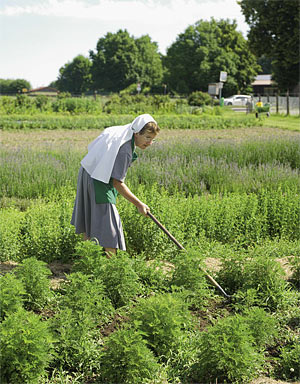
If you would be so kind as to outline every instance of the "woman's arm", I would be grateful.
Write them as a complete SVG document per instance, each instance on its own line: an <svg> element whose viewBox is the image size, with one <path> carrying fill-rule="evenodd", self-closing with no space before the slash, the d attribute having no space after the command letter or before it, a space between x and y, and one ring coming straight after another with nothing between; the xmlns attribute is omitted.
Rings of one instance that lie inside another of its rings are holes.
<svg viewBox="0 0 300 384"><path fill-rule="evenodd" d="M147 216L147 212L151 209L145 204L140 201L130 190L125 183L120 181L116 179L113 179L113 186L122 196L135 205L140 213L146 216Z"/></svg>

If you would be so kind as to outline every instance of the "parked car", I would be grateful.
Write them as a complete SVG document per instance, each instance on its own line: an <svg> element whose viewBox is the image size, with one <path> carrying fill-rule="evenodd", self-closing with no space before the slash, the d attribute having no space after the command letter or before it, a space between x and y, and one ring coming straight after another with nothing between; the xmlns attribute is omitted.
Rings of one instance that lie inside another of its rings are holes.
<svg viewBox="0 0 300 384"><path fill-rule="evenodd" d="M234 95L232 96L224 99L224 105L226 105L231 106L229 105L236 106L246 106L249 101L251 104L251 96L247 95Z"/></svg>

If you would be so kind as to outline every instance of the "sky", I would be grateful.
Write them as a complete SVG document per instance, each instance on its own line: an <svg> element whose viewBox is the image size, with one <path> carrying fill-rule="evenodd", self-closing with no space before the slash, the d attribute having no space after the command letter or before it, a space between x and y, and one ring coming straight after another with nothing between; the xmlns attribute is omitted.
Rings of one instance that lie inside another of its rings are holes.
<svg viewBox="0 0 300 384"><path fill-rule="evenodd" d="M15 79L20 78L28 80L33 88L45 86L58 78L60 68L80 54L89 57L89 50L95 50L98 39L105 36L108 32L115 33L121 29L126 29L130 35L136 38L147 35L158 44L158 51L165 55L167 49L186 28L200 20L210 20L213 16L216 20L223 19L237 20L237 29L246 37L249 28L244 19L236 0L0 0L0 79Z"/></svg>

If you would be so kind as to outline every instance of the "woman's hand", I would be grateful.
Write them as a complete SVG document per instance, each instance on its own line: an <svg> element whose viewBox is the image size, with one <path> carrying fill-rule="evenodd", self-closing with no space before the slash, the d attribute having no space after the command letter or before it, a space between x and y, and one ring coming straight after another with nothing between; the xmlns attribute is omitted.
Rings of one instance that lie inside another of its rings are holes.
<svg viewBox="0 0 300 384"><path fill-rule="evenodd" d="M137 205L137 210L138 208L139 213L145 216L147 216L147 213L150 212L150 208L145 204L141 202L139 202L141 203Z"/></svg>

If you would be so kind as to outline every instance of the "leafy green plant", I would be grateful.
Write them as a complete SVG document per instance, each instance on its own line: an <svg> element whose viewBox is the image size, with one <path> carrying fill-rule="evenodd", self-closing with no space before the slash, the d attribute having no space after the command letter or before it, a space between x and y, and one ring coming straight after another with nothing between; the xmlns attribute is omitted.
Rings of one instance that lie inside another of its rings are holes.
<svg viewBox="0 0 300 384"><path fill-rule="evenodd" d="M99 270L95 271L95 275L103 281L106 288L106 292L115 308L118 308L122 306L127 305L140 294L143 292L143 287L136 272L135 272L132 259L124 252L119 252L117 257L112 257L109 259L103 257L103 264Z"/></svg>
<svg viewBox="0 0 300 384"><path fill-rule="evenodd" d="M113 307L109 299L106 295L106 290L102 280L95 278L89 275L85 275L79 272L68 275L68 280L64 282L60 289L62 295L59 304L60 308L69 308L76 312L83 312L90 315L94 322L99 325L100 324L108 322L114 312Z"/></svg>
<svg viewBox="0 0 300 384"><path fill-rule="evenodd" d="M185 303L179 298L171 294L158 294L145 299L141 299L133 309L132 312L131 317L137 329L143 332L145 338L148 344L158 357L163 358L167 356L178 347L178 340L182 337L184 330L188 329L191 324L191 316Z"/></svg>
<svg viewBox="0 0 300 384"><path fill-rule="evenodd" d="M212 99L210 95L207 93L199 91L194 91L196 92L192 92L188 97L188 104L192 106L198 106L209 105L212 103Z"/></svg>
<svg viewBox="0 0 300 384"><path fill-rule="evenodd" d="M298 337L298 343L297 343L293 345L288 345L284 347L281 349L280 360L280 369L281 377L286 380L295 380L300 379L300 341Z"/></svg>
<svg viewBox="0 0 300 384"><path fill-rule="evenodd" d="M99 367L99 363L101 339L99 337L99 333L96 329L94 320L89 313L84 312L84 307L82 311L74 311L70 308L62 308L51 320L51 328L56 340L54 347L55 347L55 358L53 365L59 369L84 373L82 374L88 375L100 368Z"/></svg>
<svg viewBox="0 0 300 384"><path fill-rule="evenodd" d="M199 335L198 355L197 360L191 370L191 374L194 381L201 382L215 381L216 380L223 382L238 383L248 382L257 375L262 367L263 361L263 355L259 354L255 347L255 341L248 325L242 317L238 316L230 316L220 320L215 324Z"/></svg>
<svg viewBox="0 0 300 384"><path fill-rule="evenodd" d="M33 257L26 259L16 268L14 272L19 280L21 281L25 289L24 303L28 309L40 310L49 303L53 296L52 292L50 288L50 281L48 278L51 272L44 262L40 261Z"/></svg>
<svg viewBox="0 0 300 384"><path fill-rule="evenodd" d="M60 203L56 202L50 202L46 204L42 202L37 203L27 210L22 225L22 251L23 257L29 257L33 256L41 260L48 262L58 259L65 261L71 259L74 249L77 240L74 229L70 224L71 206L71 202L60 201Z"/></svg>
<svg viewBox="0 0 300 384"><path fill-rule="evenodd" d="M0 261L2 262L10 260L11 261L20 261L20 248L21 250L20 235L21 225L24 214L23 212L20 212L14 209L8 209L0 210Z"/></svg>
<svg viewBox="0 0 300 384"><path fill-rule="evenodd" d="M173 261L175 267L171 279L170 284L177 287L181 287L185 289L185 294L190 306L197 308L203 308L209 297L210 293L208 289L208 285L202 268L204 268L203 257L202 258L196 250L187 250L189 251L184 251L177 254Z"/></svg>
<svg viewBox="0 0 300 384"><path fill-rule="evenodd" d="M9 315L0 325L1 346L0 363L1 369L0 371L1 383L6 384L12 383L17 384L33 384L37 383L40 376L44 374L53 356L53 339L49 330L47 322L41 320L39 316L33 313L25 311L23 308L19 308L17 311Z"/></svg>
<svg viewBox="0 0 300 384"><path fill-rule="evenodd" d="M136 384L144 383L146 379L150 379L154 380L158 374L160 367L155 358L152 351L148 348L141 331L128 328L124 328L113 332L107 339L104 344L104 348L101 360L102 365L101 374L101 382Z"/></svg>
<svg viewBox="0 0 300 384"><path fill-rule="evenodd" d="M21 281L12 273L6 273L5 275L0 277L0 315L2 320L10 314L16 312L18 308L22 307L24 299L25 289Z"/></svg>
<svg viewBox="0 0 300 384"><path fill-rule="evenodd" d="M143 285L134 267L134 262L126 252L119 251L117 256L114 256L108 259L101 248L93 242L88 241L79 243L76 248L76 260L74 264L74 271L79 271L83 273L91 275L102 281L105 287L106 293L114 307L117 308L129 304L131 300L143 292Z"/></svg>

